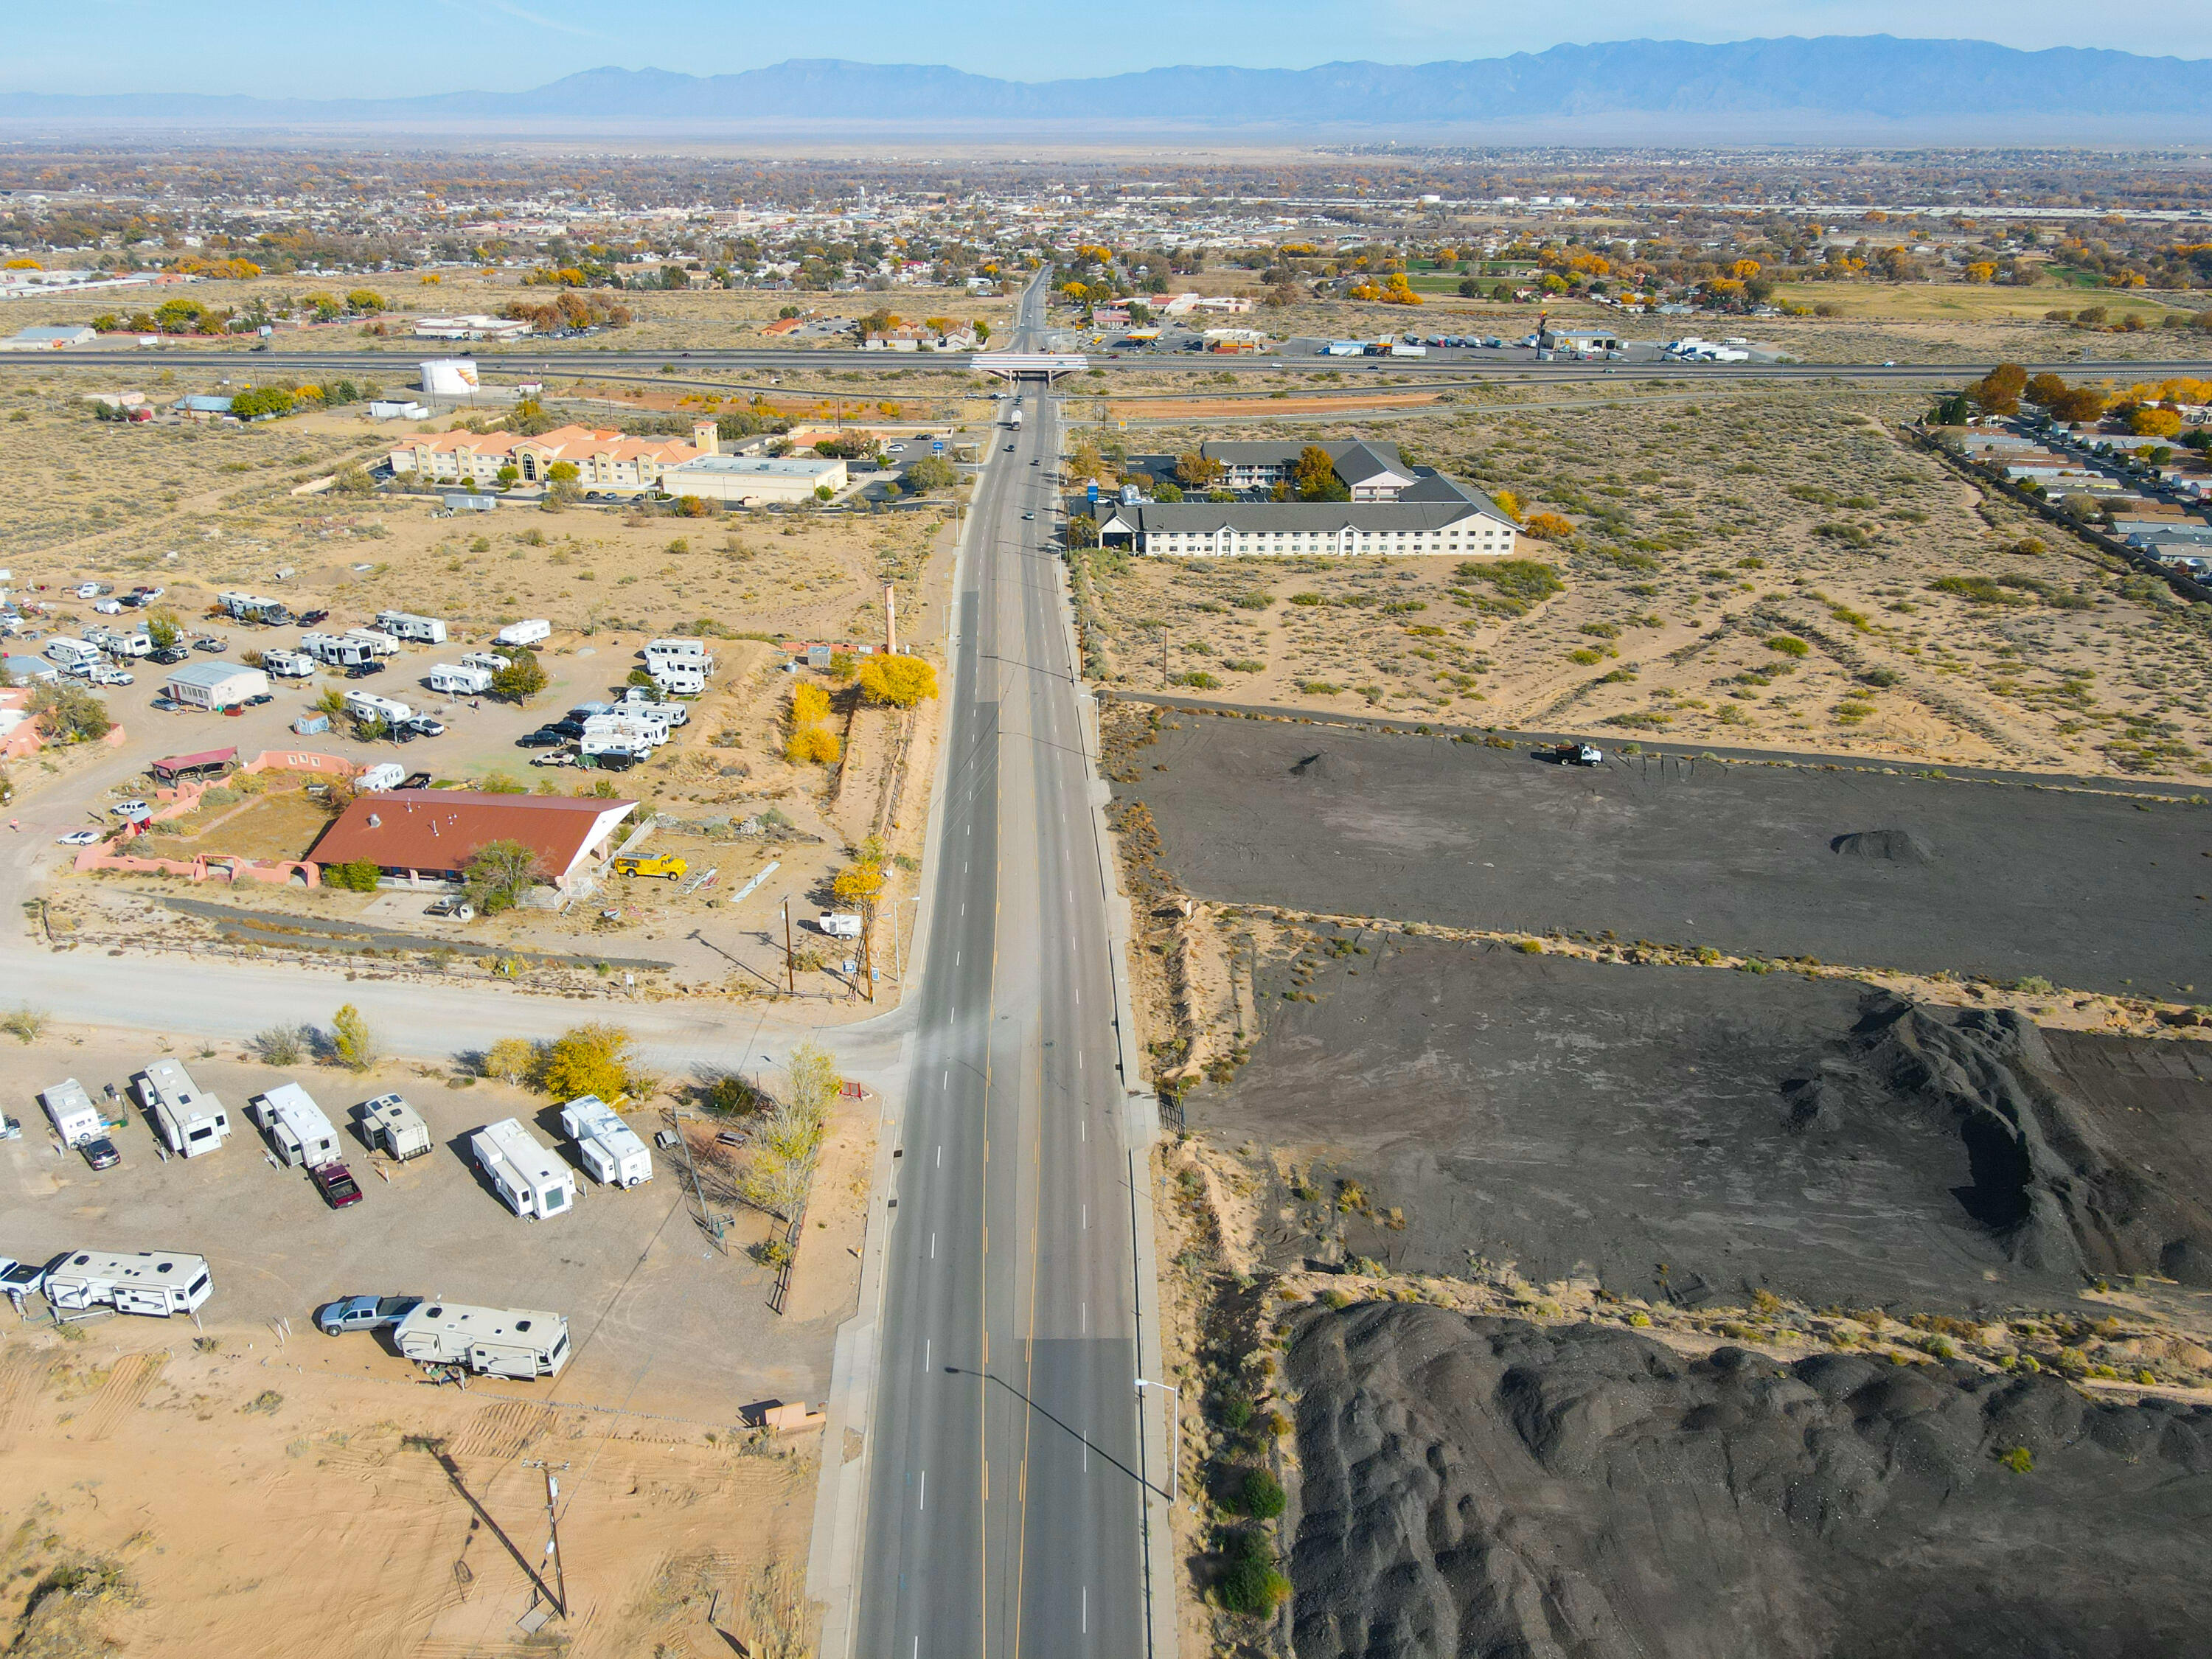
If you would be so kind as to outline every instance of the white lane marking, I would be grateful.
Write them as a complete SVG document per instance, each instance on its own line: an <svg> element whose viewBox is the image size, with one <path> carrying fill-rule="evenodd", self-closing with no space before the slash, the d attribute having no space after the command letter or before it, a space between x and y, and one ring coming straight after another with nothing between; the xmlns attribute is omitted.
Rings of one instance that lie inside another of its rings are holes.
<svg viewBox="0 0 2212 1659"><path fill-rule="evenodd" d="M1084 1066L1084 1058L1082 1053L1079 1049L1079 1070L1082 1070Z"/></svg>
<svg viewBox="0 0 2212 1659"><path fill-rule="evenodd" d="M926 1484L927 1475L926 1469L921 1472L919 1487L918 1510L926 1510Z"/></svg>
<svg viewBox="0 0 2212 1659"><path fill-rule="evenodd" d="M932 1238L930 1254L930 1259L934 1261L937 1251L937 1233L933 1231L932 1234Z"/></svg>
<svg viewBox="0 0 2212 1659"><path fill-rule="evenodd" d="M949 1090L949 1069L942 1074L941 1082L941 1090Z"/></svg>
<svg viewBox="0 0 2212 1659"><path fill-rule="evenodd" d="M1087 1120L1079 1119L1079 1138L1087 1142Z"/></svg>
<svg viewBox="0 0 2212 1659"><path fill-rule="evenodd" d="M1081 1598L1081 1633L1087 1635L1087 1585L1082 1587ZM1087 1437L1086 1436L1085 1465L1087 1471Z"/></svg>
<svg viewBox="0 0 2212 1659"><path fill-rule="evenodd" d="M1081 1206L1082 1218L1082 1230L1088 1231L1087 1202Z"/></svg>
<svg viewBox="0 0 2212 1659"><path fill-rule="evenodd" d="M959 966L961 962L962 953L957 950L956 952L956 969Z"/></svg>
<svg viewBox="0 0 2212 1659"><path fill-rule="evenodd" d="M926 1339L925 1352L925 1374L930 1370L930 1362L933 1343L933 1339Z"/></svg>
<svg viewBox="0 0 2212 1659"><path fill-rule="evenodd" d="M942 1146L940 1143L936 1149L936 1166L941 1168L942 1163Z"/></svg>

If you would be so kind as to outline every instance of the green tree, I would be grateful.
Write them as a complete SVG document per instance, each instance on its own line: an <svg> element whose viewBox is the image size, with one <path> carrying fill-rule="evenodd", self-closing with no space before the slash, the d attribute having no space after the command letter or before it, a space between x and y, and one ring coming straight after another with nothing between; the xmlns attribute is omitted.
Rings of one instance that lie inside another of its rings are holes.
<svg viewBox="0 0 2212 1659"><path fill-rule="evenodd" d="M592 1094L611 1103L629 1093L642 1080L635 1068L632 1036L622 1026L597 1022L574 1028L547 1045L538 1073L540 1084L551 1097L565 1101Z"/></svg>
<svg viewBox="0 0 2212 1659"><path fill-rule="evenodd" d="M355 1072L365 1072L374 1065L377 1057L377 1046L374 1034L365 1018L353 1004L343 1005L332 1017L331 1050L338 1063Z"/></svg>
<svg viewBox="0 0 2212 1659"><path fill-rule="evenodd" d="M490 916L514 908L533 885L546 877L538 853L520 842L503 838L485 843L472 850L464 868L465 890L469 900L482 915Z"/></svg>
<svg viewBox="0 0 2212 1659"><path fill-rule="evenodd" d="M325 686L310 706L314 711L332 718L342 716L347 711L343 695L336 686Z"/></svg>
<svg viewBox="0 0 2212 1659"><path fill-rule="evenodd" d="M243 422L279 417L293 413L297 402L289 390L272 386L252 388L234 395L231 401L230 413Z"/></svg>
<svg viewBox="0 0 2212 1659"><path fill-rule="evenodd" d="M514 702L519 706L525 706L530 697L544 690L549 682L546 672L534 653L523 650L509 655L506 667L494 672L490 687L495 695Z"/></svg>
<svg viewBox="0 0 2212 1659"><path fill-rule="evenodd" d="M145 626L149 640L158 651L168 649L179 644L183 631L180 622L174 611L165 608L149 613Z"/></svg>
<svg viewBox="0 0 2212 1659"><path fill-rule="evenodd" d="M940 457L928 456L915 462L907 468L903 477L904 486L910 494L925 494L928 489L951 487L958 482L959 475L956 468Z"/></svg>
<svg viewBox="0 0 2212 1659"><path fill-rule="evenodd" d="M68 681L40 684L33 689L27 704L27 712L46 740L59 746L100 739L112 728L112 721L103 702L85 688Z"/></svg>
<svg viewBox="0 0 2212 1659"><path fill-rule="evenodd" d="M380 868L374 860L362 859L326 865L322 868L322 883L325 886L360 892L376 891L381 872Z"/></svg>

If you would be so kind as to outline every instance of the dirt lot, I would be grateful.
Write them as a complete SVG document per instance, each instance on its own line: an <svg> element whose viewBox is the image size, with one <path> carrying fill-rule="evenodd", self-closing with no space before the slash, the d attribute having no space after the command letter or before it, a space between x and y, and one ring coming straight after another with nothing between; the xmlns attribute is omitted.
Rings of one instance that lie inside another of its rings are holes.
<svg viewBox="0 0 2212 1659"><path fill-rule="evenodd" d="M1147 690L1178 679L1192 695L1529 728L1603 731L1615 744L1654 732L1674 740L1870 754L1926 761L2196 778L2212 774L2212 617L2154 580L2107 568L2085 546L1981 492L1890 434L1883 423L1922 412L1903 398L1798 390L1686 403L1634 413L1600 406L1338 423L1328 436L1371 435L1576 526L1569 543L1531 546L1559 591L1442 561L1170 561L1093 555L1085 562L1100 599L1093 631L1115 681ZM1176 453L1209 434L1194 427L1146 434L1146 449ZM1962 593L1934 585L1960 576L1984 579Z"/></svg>
<svg viewBox="0 0 2212 1659"><path fill-rule="evenodd" d="M286 1654L308 1641L347 1654L477 1652L519 1636L542 1545L543 1488L526 1455L562 1467L563 1540L577 1652L721 1651L706 1618L744 1641L769 1633L747 1601L778 1563L793 1587L811 1512L816 1436L752 1437L740 1426L742 1409L770 1399L822 1403L834 1334L857 1291L858 1204L872 1145L873 1109L854 1103L836 1121L787 1316L767 1310L772 1273L744 1254L770 1223L741 1212L720 1253L699 1231L682 1177L664 1152L648 1186L621 1193L585 1183L575 1213L542 1225L514 1219L485 1188L462 1155L469 1129L518 1113L552 1145L544 1100L487 1080L458 1091L431 1069L400 1065L361 1077L310 1066L281 1072L222 1052L179 1055L229 1107L238 1133L213 1157L162 1163L138 1114L115 1134L125 1163L100 1173L52 1150L30 1091L71 1073L98 1095L167 1045L62 1036L15 1054L8 1112L27 1122L25 1139L0 1146L0 1253L41 1261L67 1245L192 1249L209 1257L216 1287L198 1330L146 1319L109 1319L64 1334L0 1316L0 1435L14 1478L0 1504L10 1567L37 1581L74 1561L115 1571L118 1589L89 1602L50 1600L16 1628L45 1632L73 1620L136 1650ZM323 1339L308 1317L325 1299L356 1291L426 1293L557 1310L569 1316L576 1357L552 1383L475 1382L465 1392L428 1387L374 1334ZM299 1172L271 1167L241 1110L246 1097L289 1077L303 1083L339 1124L352 1101L397 1088L426 1115L437 1145L428 1157L390 1167L340 1133L366 1196L358 1208L329 1212ZM710 1196L726 1212L726 1149L695 1130ZM374 1619L328 1623L331 1604L377 1607Z"/></svg>
<svg viewBox="0 0 2212 1659"><path fill-rule="evenodd" d="M1160 861L1186 890L1207 900L1497 930L1562 930L1860 966L2040 979L2064 987L2195 1000L2207 976L2201 940L2212 912L2212 822L2203 806L2149 804L2130 798L1856 771L1617 758L1601 769L1552 767L1516 748L1194 714L1164 715L1147 745L1148 713L1117 711L1116 776L1119 798L1144 803L1164 844Z"/></svg>

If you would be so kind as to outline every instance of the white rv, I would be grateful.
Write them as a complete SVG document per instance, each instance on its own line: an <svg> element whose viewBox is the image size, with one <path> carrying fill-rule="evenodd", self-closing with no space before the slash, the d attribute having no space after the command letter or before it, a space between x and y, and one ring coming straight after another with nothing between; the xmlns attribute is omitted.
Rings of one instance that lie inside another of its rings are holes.
<svg viewBox="0 0 2212 1659"><path fill-rule="evenodd" d="M510 665L510 659L507 656L489 653L464 653L460 659L461 665L465 668L480 669L489 674L495 674Z"/></svg>
<svg viewBox="0 0 2212 1659"><path fill-rule="evenodd" d="M406 703L357 690L345 692L343 704L349 715L361 720L380 719L388 725L395 725L411 717L415 711Z"/></svg>
<svg viewBox="0 0 2212 1659"><path fill-rule="evenodd" d="M629 1188L653 1179L652 1154L644 1141L611 1106L595 1096L585 1096L566 1103L560 1113L562 1129L576 1141L578 1153L588 1170L600 1183Z"/></svg>
<svg viewBox="0 0 2212 1659"><path fill-rule="evenodd" d="M397 654L400 648L400 641L392 635L374 629L358 627L347 629L342 637L348 641L358 642L368 647L373 655L380 657Z"/></svg>
<svg viewBox="0 0 2212 1659"><path fill-rule="evenodd" d="M378 614L374 620L377 627L397 639L420 643L443 644L447 639L447 625L443 620L387 610Z"/></svg>
<svg viewBox="0 0 2212 1659"><path fill-rule="evenodd" d="M518 1216L536 1219L563 1212L574 1206L577 1190L574 1173L535 1139L518 1119L509 1118L486 1126L471 1135L471 1153L501 1197Z"/></svg>
<svg viewBox="0 0 2212 1659"><path fill-rule="evenodd" d="M322 663L335 666L351 666L371 659L374 653L366 643L356 640L321 633L307 633L299 641L300 651Z"/></svg>
<svg viewBox="0 0 2212 1659"><path fill-rule="evenodd" d="M248 1113L268 1138L270 1147L283 1164L294 1167L313 1168L335 1160L339 1157L337 1136L320 1108L299 1085L288 1083L248 1100Z"/></svg>
<svg viewBox="0 0 2212 1659"><path fill-rule="evenodd" d="M118 1312L165 1317L192 1312L204 1304L211 1291L211 1279L205 1259L197 1255L165 1252L118 1254L85 1252L73 1254L46 1274L42 1289L49 1303L58 1310L80 1310L111 1305Z"/></svg>
<svg viewBox="0 0 2212 1659"><path fill-rule="evenodd" d="M639 711L624 709L586 717L584 721L584 741L587 744L593 738L616 740L617 746L630 746L635 752L644 753L669 741L670 722Z"/></svg>
<svg viewBox="0 0 2212 1659"><path fill-rule="evenodd" d="M372 1149L381 1150L400 1163L433 1151L430 1133L420 1113L397 1093L388 1093L362 1103L356 1109L362 1138Z"/></svg>
<svg viewBox="0 0 2212 1659"><path fill-rule="evenodd" d="M264 653L263 665L270 675L282 678L310 678L316 671L317 659L307 653L273 650Z"/></svg>
<svg viewBox="0 0 2212 1659"><path fill-rule="evenodd" d="M386 762L367 768L354 779L356 793L374 793L397 789L406 776L405 769L397 763Z"/></svg>
<svg viewBox="0 0 2212 1659"><path fill-rule="evenodd" d="M714 659L706 648L706 642L701 639L677 637L651 640L646 643L643 654L647 670L657 672L664 664L683 663L691 665L703 673L712 674L714 668Z"/></svg>
<svg viewBox="0 0 2212 1659"><path fill-rule="evenodd" d="M432 666L425 678L429 690L446 695L477 696L490 689L495 671L469 664L458 665L441 663Z"/></svg>
<svg viewBox="0 0 2212 1659"><path fill-rule="evenodd" d="M495 635L494 643L501 646L526 647L542 642L550 638L551 629L548 619L526 619L506 627Z"/></svg>
<svg viewBox="0 0 2212 1659"><path fill-rule="evenodd" d="M459 1364L477 1374L526 1380L556 1376L570 1353L567 1320L561 1315L535 1310L485 1309L429 1300L407 1314L393 1330L393 1341L400 1354L424 1365Z"/></svg>
<svg viewBox="0 0 2212 1659"><path fill-rule="evenodd" d="M217 1097L202 1092L185 1068L177 1060L163 1058L151 1063L131 1079L131 1089L141 1107L153 1115L161 1139L173 1155L189 1158L219 1150L231 1132L226 1109Z"/></svg>
<svg viewBox="0 0 2212 1659"><path fill-rule="evenodd" d="M65 1147L76 1147L102 1136L106 1132L100 1112L82 1085L72 1077L42 1092L38 1098Z"/></svg>
<svg viewBox="0 0 2212 1659"><path fill-rule="evenodd" d="M66 636L55 636L46 641L41 648L42 653L66 672L83 672L100 661L104 654L99 647L84 640Z"/></svg>
<svg viewBox="0 0 2212 1659"><path fill-rule="evenodd" d="M696 666L681 659L653 666L649 671L657 687L665 694L673 696L696 696L703 694L708 684L706 673Z"/></svg>

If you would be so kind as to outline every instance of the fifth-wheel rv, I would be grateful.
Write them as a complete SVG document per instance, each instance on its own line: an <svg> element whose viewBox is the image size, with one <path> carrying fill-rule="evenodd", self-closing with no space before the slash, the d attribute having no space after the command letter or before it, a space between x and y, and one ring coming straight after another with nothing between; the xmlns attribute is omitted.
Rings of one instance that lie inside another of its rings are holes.
<svg viewBox="0 0 2212 1659"><path fill-rule="evenodd" d="M539 1310L480 1309L432 1300L407 1313L393 1331L394 1344L402 1355L424 1365L459 1364L477 1374L527 1380L556 1376L570 1355L568 1325L565 1316Z"/></svg>
<svg viewBox="0 0 2212 1659"><path fill-rule="evenodd" d="M211 1279L205 1259L197 1255L166 1252L120 1254L74 1252L45 1275L42 1291L56 1310L72 1311L111 1305L119 1313L166 1317L196 1311L211 1294Z"/></svg>

